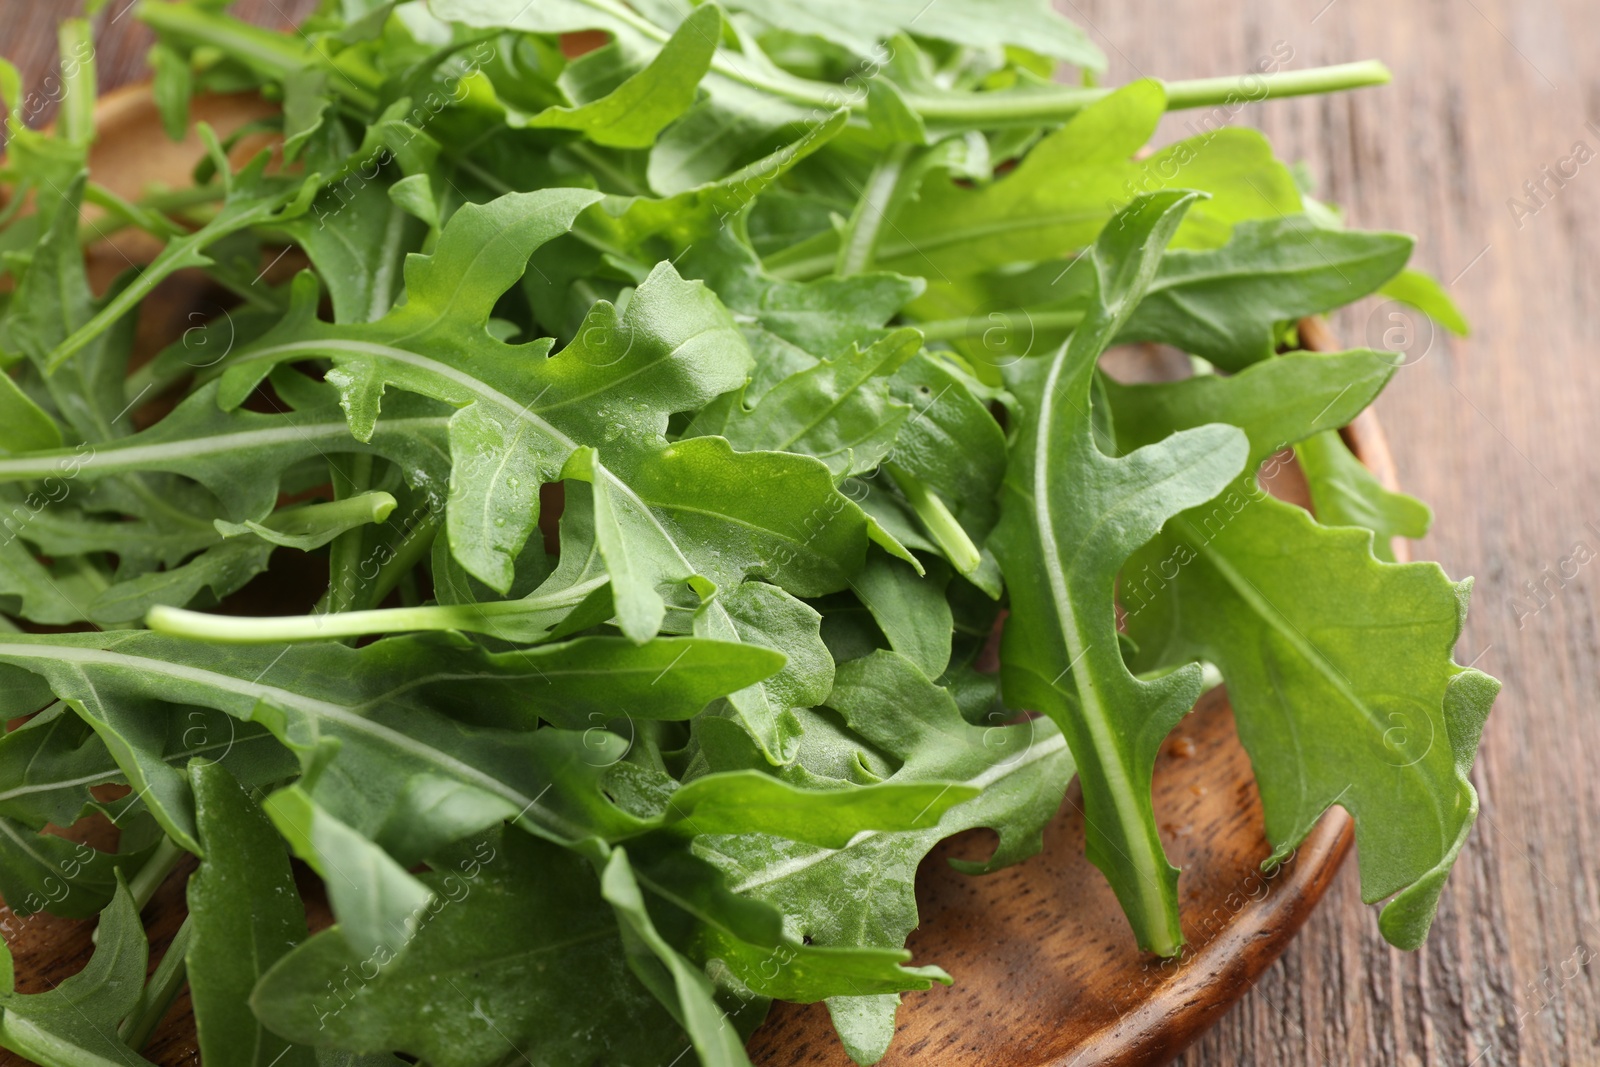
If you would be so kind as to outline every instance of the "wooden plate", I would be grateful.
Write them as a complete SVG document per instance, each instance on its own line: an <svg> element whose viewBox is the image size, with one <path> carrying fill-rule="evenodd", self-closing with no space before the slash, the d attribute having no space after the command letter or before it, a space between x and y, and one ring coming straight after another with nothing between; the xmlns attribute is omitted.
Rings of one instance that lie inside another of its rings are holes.
<svg viewBox="0 0 1600 1067"><path fill-rule="evenodd" d="M1140 953L1106 880L1085 858L1081 793L1074 782L1045 837L1044 854L996 874L974 878L953 871L946 859L988 856L988 830L959 835L934 849L918 873L921 924L908 942L918 962L941 964L956 984L906 996L885 1067L907 1064L1104 1067L1166 1063L1219 1018L1279 956L1326 890L1352 842L1352 823L1342 808L1330 809L1291 858L1269 875L1259 869L1268 849L1259 796L1224 693L1219 688L1205 695L1167 740L1154 772L1154 804L1166 853L1183 871L1179 889L1187 946L1181 958L1165 961ZM108 95L97 106L101 135L90 157L95 179L132 199L153 182L180 186L202 151L195 137L176 145L165 137L146 86L132 86ZM19 989L40 992L81 969L91 951L91 925L41 914L20 920L0 906L0 928L13 950ZM750 1044L752 1059L763 1067L848 1065L823 1005L777 1004ZM187 860L157 894L145 914L152 941L152 970L183 917L184 881L194 864ZM146 327L169 338L206 299L191 280L163 286L144 308ZM191 1064L197 1059L186 992L169 1013L145 1054L157 1064ZM1386 485L1395 486L1393 462L1370 410L1343 432L1352 449ZM271 109L253 96L197 100L195 115L225 135ZM155 252L148 238L124 231L91 250L103 279ZM1338 347L1322 320L1305 320L1300 333L1308 348L1327 351ZM1273 491L1304 505L1305 486L1293 472ZM1147 351L1132 364L1146 374L1161 367L1160 353ZM327 923L315 885L303 885L320 924ZM0 1065L27 1062L0 1051Z"/></svg>

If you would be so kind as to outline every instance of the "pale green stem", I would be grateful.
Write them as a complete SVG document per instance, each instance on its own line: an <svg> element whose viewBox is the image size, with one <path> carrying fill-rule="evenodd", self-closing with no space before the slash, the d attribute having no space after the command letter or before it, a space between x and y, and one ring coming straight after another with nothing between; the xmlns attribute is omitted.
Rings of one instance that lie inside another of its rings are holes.
<svg viewBox="0 0 1600 1067"><path fill-rule="evenodd" d="M397 502L391 494L383 491L368 491L343 499L277 511L260 522L260 526L279 532L309 531L313 529L352 523L383 523L395 508Z"/></svg>
<svg viewBox="0 0 1600 1067"><path fill-rule="evenodd" d="M981 318L975 317L914 322L910 324L922 332L926 341L945 341L981 337L993 323L988 315ZM1027 323L1037 330L1070 329L1076 327L1085 318L1082 310L1035 311L1019 308L992 314Z"/></svg>
<svg viewBox="0 0 1600 1067"><path fill-rule="evenodd" d="M151 856L128 884L129 892L133 899L135 910L141 910L148 905L155 893L186 853L184 849L167 837L163 837L162 841L156 846Z"/></svg>
<svg viewBox="0 0 1600 1067"><path fill-rule="evenodd" d="M1338 91L1388 83L1392 75L1380 61L1368 60L1324 67L1261 74L1164 82L1168 111L1256 102L1272 99ZM1065 120L1115 91L1112 87L1061 87L1035 91L957 94L926 97L907 95L907 103L927 122L943 122L971 128L1048 124Z"/></svg>
<svg viewBox="0 0 1600 1067"><path fill-rule="evenodd" d="M896 144L889 148L875 166L849 220L842 238L834 266L835 273L843 277L864 272L871 268L879 233L888 225L898 197L897 193L906 169L912 146L908 144ZM919 173L914 166L911 172Z"/></svg>
<svg viewBox="0 0 1600 1067"><path fill-rule="evenodd" d="M220 201L223 197L222 186L215 184L155 193L135 201L130 201L91 180L85 187L85 200L106 210L106 216L80 228L79 243L90 244L130 227L139 229L165 240L187 232L168 216L168 212L181 212L194 206Z"/></svg>
<svg viewBox="0 0 1600 1067"><path fill-rule="evenodd" d="M884 467L904 494L929 534L959 572L965 575L973 573L981 563L981 553L941 498L915 477L892 463L885 463Z"/></svg>
<svg viewBox="0 0 1600 1067"><path fill-rule="evenodd" d="M60 134L64 140L77 144L89 144L95 137L94 109L96 94L96 72L91 27L87 20L79 18L62 20L58 28L60 63L64 93L57 121Z"/></svg>
<svg viewBox="0 0 1600 1067"><path fill-rule="evenodd" d="M355 606L362 579L358 572L362 564L367 531L364 527L357 527L338 535L330 545L327 611L336 613L350 610ZM336 503L358 496L369 488L374 458L368 452L335 457L331 462L333 487Z"/></svg>
<svg viewBox="0 0 1600 1067"><path fill-rule="evenodd" d="M574 606L606 581L601 577L546 597L475 604L445 605L441 604L295 616L271 617L221 616L165 606L152 607L146 622L153 631L225 644L251 644L310 641L356 637L377 633L456 630L495 633L495 619L531 614L541 610Z"/></svg>

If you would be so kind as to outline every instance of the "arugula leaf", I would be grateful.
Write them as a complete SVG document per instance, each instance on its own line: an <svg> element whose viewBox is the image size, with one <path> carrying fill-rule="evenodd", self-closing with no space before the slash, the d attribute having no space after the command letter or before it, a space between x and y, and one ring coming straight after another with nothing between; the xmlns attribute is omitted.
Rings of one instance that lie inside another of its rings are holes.
<svg viewBox="0 0 1600 1067"><path fill-rule="evenodd" d="M25 355L35 372L46 375L44 391L58 416L87 441L99 441L118 434L113 415L123 406L120 384L131 339L126 329L102 334L85 343L73 365L49 375L51 353L95 317L96 310L78 237L79 218L87 183L81 148L66 161L74 168L65 175L39 174L46 188L38 191L40 235L18 284L12 314L7 316L0 333L5 349ZM120 287L112 287L101 310L117 297Z"/></svg>
<svg viewBox="0 0 1600 1067"><path fill-rule="evenodd" d="M710 980L659 933L648 911L624 849L613 850L601 874L601 893L617 914L623 933L623 943L630 969L645 984L685 1030L702 1064L712 1067L735 1067L749 1063L736 1030L727 1024L726 1013L718 1006Z"/></svg>
<svg viewBox="0 0 1600 1067"><path fill-rule="evenodd" d="M917 197L904 203L875 257L879 267L941 279L957 278L1014 262L1058 257L1087 247L1120 207L1139 194L1170 188L1192 188L1211 193L1213 198L1197 208L1176 237L1180 246L1212 247L1226 243L1234 222L1298 213L1301 197L1288 170L1274 160L1265 140L1255 131L1231 127L1174 144L1140 161L1131 158L1151 137L1168 101L1160 82L1136 81L1086 108L1034 146L1012 172L982 188L965 188L935 170L924 182ZM813 277L822 263L831 263L833 241L826 237L767 259L769 268L786 277Z"/></svg>
<svg viewBox="0 0 1600 1067"><path fill-rule="evenodd" d="M0 768L9 787L0 792L0 815L37 831L49 824L70 826L92 809L106 810L119 820L143 806L142 797L103 805L90 793L90 786L120 782L122 773L107 747L88 723L65 704L57 701L0 739ZM189 708L167 719L165 737L154 745L164 762L180 769L196 758L218 761L248 784L261 785L284 779L294 773L295 761L266 731L238 723L207 709ZM57 872L77 888L86 888L81 874L94 868L93 861L86 865L84 849L76 847ZM18 893L8 895L14 911L26 908L28 897ZM111 886L108 874L100 907L108 900ZM132 857L119 855L115 860L120 866ZM52 836L44 844L61 840Z"/></svg>
<svg viewBox="0 0 1600 1067"><path fill-rule="evenodd" d="M337 322L371 322L389 311L399 293L400 271L407 237L419 229L389 191L398 187L360 179L369 171L377 170L381 154L366 158L353 176L319 195L306 214L280 225L280 229L300 245L326 284Z"/></svg>
<svg viewBox="0 0 1600 1067"><path fill-rule="evenodd" d="M646 67L631 76L605 96L583 102L577 107L550 107L529 120L528 126L579 130L597 144L625 148L645 148L653 144L658 134L695 101L696 85L707 71L721 33L721 14L713 4L697 8L678 27Z"/></svg>
<svg viewBox="0 0 1600 1067"><path fill-rule="evenodd" d="M309 1047L291 1045L261 1025L249 1010L248 999L259 977L307 934L306 918L282 844L271 824L222 764L197 760L189 766L200 839L206 854L187 890L193 934L186 956L201 1054L209 1059L263 1067L275 1063L306 1067L316 1061Z"/></svg>
<svg viewBox="0 0 1600 1067"><path fill-rule="evenodd" d="M1240 482L1215 504L1178 516L1129 566L1130 573L1158 576L1140 583L1136 604L1123 594L1139 670L1203 657L1221 668L1258 781L1275 858L1288 854L1329 806L1338 802L1355 818L1364 900L1395 896L1380 921L1385 937L1404 948L1419 945L1432 919L1442 881L1476 815L1477 797L1466 775L1498 683L1451 660L1471 584L1448 580L1436 564L1385 564L1373 556L1371 531L1321 526L1302 510ZM1221 415L1250 433L1250 470L1284 444L1341 424L1366 405L1394 369L1383 353L1355 352L1336 356L1303 355L1269 361L1233 378L1129 388L1122 394L1162 394L1157 404L1118 402L1118 434L1126 447ZM1205 604L1205 624L1189 619L1188 604Z"/></svg>
<svg viewBox="0 0 1600 1067"><path fill-rule="evenodd" d="M159 41L150 48L149 61L153 73L152 93L161 117L163 128L172 141L182 141L189 127L190 104L193 92L193 78L188 61L174 49Z"/></svg>
<svg viewBox="0 0 1600 1067"><path fill-rule="evenodd" d="M213 131L202 123L198 128L227 191L221 209L213 219L192 234L173 238L133 282L121 290L90 319L54 346L45 359L46 371L55 371L138 304L162 280L182 269L212 264L203 249L252 226L285 221L304 213L318 186L318 175L298 180L265 175L270 153L263 150L237 176L231 172Z"/></svg>
<svg viewBox="0 0 1600 1067"><path fill-rule="evenodd" d="M118 884L118 871L145 858L139 853L117 855L49 833L38 832L23 823L0 816L0 889L14 914L27 915L43 910L68 918L86 918L100 912L112 898Z"/></svg>
<svg viewBox="0 0 1600 1067"><path fill-rule="evenodd" d="M1403 235L1330 229L1311 225L1303 215L1238 222L1228 243L1220 248L1169 251L1146 295L1117 338L1119 342L1153 341L1171 344L1228 370L1237 370L1272 354L1280 325L1328 310L1380 289L1410 253L1412 241ZM919 315L939 317L921 325L931 339L949 340L974 358L994 362L1056 344L1081 321L1093 286L1083 262L1053 261L1027 269L934 283L915 309Z"/></svg>
<svg viewBox="0 0 1600 1067"><path fill-rule="evenodd" d="M1353 454L1335 431L1321 431L1295 443L1295 455L1304 474L1318 521L1327 526L1357 526L1374 531L1373 552L1381 561L1396 562L1392 541L1398 536L1417 540L1426 535L1432 519L1431 510L1415 498L1388 490Z"/></svg>
<svg viewBox="0 0 1600 1067"><path fill-rule="evenodd" d="M658 235L679 251L710 236L801 163L828 145L845 127L849 116L843 109L819 116L802 127L804 132L728 173L725 168L738 160L721 161L714 149L723 136L723 120L714 113L696 108L669 129L652 152L648 181L661 197L636 196L611 202L585 220L602 238L622 248L633 248ZM793 121L798 114L784 117Z"/></svg>
<svg viewBox="0 0 1600 1067"><path fill-rule="evenodd" d="M278 107L227 141L282 131L282 168L262 152L237 172L210 128L192 182L121 197L91 173L94 65L88 22L62 24L61 120L40 133L15 69L0 63L9 116L0 201L0 693L14 727L0 736L0 890L17 913L103 914L100 951L66 998L0 994L0 1041L45 1064L132 1063L187 980L207 1059L396 1067L396 1053L450 1067L537 1061L746 1064L742 1045L774 999L826 1002L848 1054L868 1064L887 1051L901 994L951 980L937 965L907 966L917 865L945 835L987 826L1000 844L974 874L1029 857L1077 772L1091 816L1090 847L1148 948L1179 949L1177 893L1149 812L1153 753L1199 692L1202 659L1225 674L1281 856L1331 802L1355 812L1365 895L1393 897L1378 926L1394 944L1419 943L1477 809L1466 774L1497 683L1449 660L1467 593L1435 568L1381 562L1390 535L1421 533L1426 508L1377 484L1336 436L1393 374L1381 353L1283 354L1303 318L1374 292L1415 303L1453 330L1465 323L1398 234L1349 232L1251 129L1227 128L1145 151L1167 110L1239 105L1238 80L1050 85L1060 60L1092 71L1104 58L1043 0L980 0L964 5L578 0L346 0L283 32L243 23L207 0L138 7L156 34L154 97L166 132L181 140L196 93L252 93ZM188 919L147 984L136 911L185 850L201 855ZM1108 345L1148 338L1189 352L1198 376L1157 386L1121 385L1095 367ZM1389 74L1372 62L1262 75L1252 100L1378 84ZM90 287L89 242L126 229L160 246L147 266ZM1293 443L1318 517L1264 495L1256 467ZM241 304L170 322L143 298L177 283ZM319 877L337 923L311 938L287 856ZM122 828L114 853L74 844L90 815ZM976 671L1004 618L999 677ZM287 252L305 267L285 284L267 280Z"/></svg>
<svg viewBox="0 0 1600 1067"><path fill-rule="evenodd" d="M1073 750L1084 792L1089 858L1108 876L1142 948L1172 956L1183 943L1176 892L1177 871L1166 861L1151 808L1150 781L1159 744L1200 693L1199 666L1186 667L1151 682L1133 677L1123 662L1113 608L1115 576L1129 555L1154 535L1169 516L1212 498L1238 473L1245 459L1245 437L1238 429L1214 423L1179 433L1120 458L1107 456L1096 442L1089 409L1095 361L1126 320L1158 266L1159 256L1196 194L1159 192L1138 198L1111 222L1090 252L1099 290L1086 320L1055 355L1015 367L1010 386L1025 410L1006 478L999 524L990 540L1013 601L1000 652L1007 703L1044 711L1060 726Z"/></svg>
<svg viewBox="0 0 1600 1067"><path fill-rule="evenodd" d="M146 713L149 687L158 685L184 703L213 707L241 719L262 723L299 755L309 779L277 800L274 813L305 855L332 873L352 854L363 858L331 892L355 906L353 937L373 945L394 926L405 927L420 898L413 879L385 851L412 863L434 848L507 819L568 847L595 837L619 841L662 825L704 834L743 824L806 841L839 846L863 828L904 829L930 822L969 793L957 785L887 785L846 795L800 790L755 771L703 778L675 790L670 780L651 779L644 806L633 812L617 805L606 771L629 747L623 739L599 729L526 731L532 717L549 709L526 700L542 670L538 657L567 654L560 646L492 656L462 642L396 639L354 651L335 644L280 650L218 649L136 631L39 639L20 634L0 645L0 660L43 674L96 727L173 840L198 852L188 783L162 759L154 737L165 728ZM777 657L761 648L739 649L767 672ZM282 679L277 685L261 680L269 670ZM559 667L548 676L561 689ZM722 688L743 687L735 675Z"/></svg>
<svg viewBox="0 0 1600 1067"><path fill-rule="evenodd" d="M218 406L218 385L214 382L198 388L166 418L143 432L91 447L62 448L0 458L0 481L33 481L51 478L95 480L152 472L178 473L201 484L220 502L226 522L261 521L273 511L283 474L295 463L340 452L378 453L399 463L418 489L437 491L441 504L450 471L447 439L448 408L414 397L396 397L365 441L351 438L346 419L329 390L316 390L317 404L269 415L247 410L222 411ZM220 537L211 520L194 521L211 541ZM248 480L239 476L244 468L253 474Z"/></svg>
<svg viewBox="0 0 1600 1067"><path fill-rule="evenodd" d="M654 690L639 713L683 718L720 693L736 689L778 668L778 657L768 650L737 645L733 670L672 670L673 661L721 646L692 639L662 639L667 645L636 647L612 638L586 638L576 644L494 655L460 641L404 639L356 651L322 644L270 654L273 650L216 648L135 631L45 638L16 634L0 646L0 659L43 674L100 733L125 773L146 792L169 835L197 852L190 795L182 773L170 767L162 755L168 725L160 718L141 714L153 684L188 703L216 708L240 719L262 723L312 767L317 767L323 741L337 738L349 758L388 761L470 785L488 798L566 841L598 832L624 833L638 824L599 797L597 769L570 766L583 741L578 735L546 730L515 737L521 756L460 762L461 752L514 743L505 730L466 728L438 711L439 688L458 675L466 678L447 706L465 713L477 696L494 701L498 712L486 717L505 727L531 727L537 715L566 716L584 727L594 722L568 703L602 662L592 658L610 642L631 662L639 696ZM516 787L531 788L541 766L556 776L588 781L588 788L540 806ZM374 784L318 777L319 784L355 799ZM427 831L395 822L390 829L412 854ZM269 667L285 676L285 685L261 680ZM644 679L682 675L659 689ZM381 824L398 813L367 812ZM539 679L546 690L525 683Z"/></svg>
<svg viewBox="0 0 1600 1067"><path fill-rule="evenodd" d="M0 430L0 450L7 452L27 452L59 448L62 443L61 430L52 417L22 391L9 375L0 375L0 419L4 419L4 428Z"/></svg>
<svg viewBox="0 0 1600 1067"><path fill-rule="evenodd" d="M898 560L875 557L852 584L852 588L882 630L891 648L903 655L931 679L941 677L949 663L954 623L951 609L939 576L919 576L911 567Z"/></svg>
<svg viewBox="0 0 1600 1067"><path fill-rule="evenodd" d="M1466 318L1438 281L1429 275L1415 269L1407 268L1399 272L1382 287L1381 292L1385 295L1416 307L1458 336L1468 336L1471 331Z"/></svg>
<svg viewBox="0 0 1600 1067"><path fill-rule="evenodd" d="M312 795L299 785L291 785L270 795L263 806L273 825L297 857L306 862L327 884L330 903L352 948L362 955L372 953L391 940L411 937L432 897L427 888L385 850L320 805ZM447 783L430 782L415 792L423 795L406 799L416 805L428 804L447 809L435 823L450 820L456 830L476 828L478 824L492 822L507 812Z"/></svg>
<svg viewBox="0 0 1600 1067"><path fill-rule="evenodd" d="M267 972L251 998L250 1006L269 1028L294 1040L355 1050L400 1049L446 1067L477 1067L519 1052L545 1063L579 1062L598 1053L619 1062L666 1062L681 1051L685 1042L675 1021L630 974L615 918L600 900L598 879L587 860L514 830L497 833L441 851L431 871L420 876L433 894L414 936L371 953L357 952L337 929L320 933L287 953ZM636 1025L618 1026L618 1019L636 1020Z"/></svg>
<svg viewBox="0 0 1600 1067"><path fill-rule="evenodd" d="M846 278L829 277L807 282L786 281L764 271L755 253L730 230L723 230L711 239L690 249L681 262L685 275L703 279L736 315L758 361L745 398L754 404L785 375L812 365L814 361L835 359L879 339L887 321L926 288L923 280L884 272L859 273Z"/></svg>
<svg viewBox="0 0 1600 1067"><path fill-rule="evenodd" d="M354 437L367 441L376 428L380 396L392 384L457 406L449 428L453 461L447 524L455 555L469 572L500 592L510 587L513 562L537 519L537 486L554 479L584 437L606 452L644 448L661 435L669 413L697 406L742 381L746 357L726 314L702 288L680 281L669 265L658 268L619 314L608 304L597 305L574 343L549 360L550 340L516 347L491 339L483 329L497 298L520 276L532 249L563 231L596 195L579 189L504 196L489 205L463 208L447 223L434 254L407 262L407 303L373 324L327 325L315 320L309 285L296 285L296 303L282 325L234 356L222 379L221 401L228 407L238 405L274 363L315 354L330 355Z"/></svg>
<svg viewBox="0 0 1600 1067"><path fill-rule="evenodd" d="M999 513L993 488L1003 479L1006 462L1006 437L987 402L1002 403L1002 393L984 391L968 372L951 361L925 353L907 362L890 385L896 398L911 406L914 412L898 434L889 473L906 494L911 506L957 570L992 596L1000 595L1000 583L991 557L973 554L991 531ZM964 537L940 527L944 515L958 525Z"/></svg>
<svg viewBox="0 0 1600 1067"><path fill-rule="evenodd" d="M156 605L188 603L205 590L219 600L236 591L264 569L274 546L269 542L251 540L226 542L209 548L189 562L172 569L144 574L125 582L116 583L101 591L87 606L86 615L91 621L108 625L131 622L141 618Z"/></svg>
<svg viewBox="0 0 1600 1067"><path fill-rule="evenodd" d="M903 30L965 46L1012 45L1028 48L1060 60L1095 70L1105 67L1105 58L1082 31L1041 0L981 0L961 7L923 4L916 0L891 0L866 8L833 0L816 3L797 3L792 0L731 0L730 7L752 13L796 33L812 33L850 49L857 57L877 56L879 44Z"/></svg>
<svg viewBox="0 0 1600 1067"><path fill-rule="evenodd" d="M722 435L737 449L796 452L821 458L839 479L876 470L894 447L899 430L912 408L891 399L887 379L920 349L921 337L915 330L901 329L863 350L857 349L788 376L764 394L754 410L746 410L734 395L702 411L688 432Z"/></svg>
<svg viewBox="0 0 1600 1067"><path fill-rule="evenodd" d="M85 968L44 993L25 995L15 993L12 981L12 961L9 951L0 944L0 970L5 980L0 989L0 1045L41 1064L77 1067L85 1064L150 1065L116 1037L118 1023L141 999L149 949L130 893L120 882L110 903L101 914L96 950Z"/></svg>
<svg viewBox="0 0 1600 1067"><path fill-rule="evenodd" d="M57 701L0 737L0 779L8 784L0 794L0 814L38 829L49 823L70 827L93 802L88 786L112 780L118 772L114 761L88 725ZM15 907L20 898L8 893L6 897Z"/></svg>
<svg viewBox="0 0 1600 1067"><path fill-rule="evenodd" d="M1211 251L1176 250L1164 259L1161 271L1119 341L1161 340L1197 354L1231 371L1271 355L1276 324L1331 310L1379 288L1400 269L1411 253L1413 241L1405 235L1354 231L1330 231L1311 227L1298 217L1240 222L1227 245Z"/></svg>
<svg viewBox="0 0 1600 1067"><path fill-rule="evenodd" d="M975 728L964 721L950 695L897 653L880 651L842 665L827 704L841 713L851 732L842 742L846 760L853 764L872 745L902 761L888 781L936 778L982 785L982 796L949 810L934 828L861 834L840 848L817 848L750 835L698 838L695 849L727 873L732 890L771 903L785 915L788 929L820 946L865 945L898 949L918 922L912 883L919 863L937 841L962 830L985 826L998 830L1000 842L988 863L970 867L975 872L1017 863L1041 849L1043 825L1055 814L1074 768L1062 736L1047 720ZM880 1018L892 1019L898 998L888 994L835 996L829 1008L857 1062L868 1062L883 1052L865 1053ZM813 727L792 776L847 787L829 774L832 756ZM708 732L705 746L716 751L713 766L729 766L741 758L738 740L724 731Z"/></svg>

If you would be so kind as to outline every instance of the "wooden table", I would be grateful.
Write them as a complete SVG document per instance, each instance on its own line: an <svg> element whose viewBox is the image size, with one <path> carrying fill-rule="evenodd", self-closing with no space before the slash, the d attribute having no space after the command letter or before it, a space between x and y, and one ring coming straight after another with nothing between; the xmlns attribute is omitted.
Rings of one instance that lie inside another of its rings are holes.
<svg viewBox="0 0 1600 1067"><path fill-rule="evenodd" d="M1352 224L1417 233L1417 263L1442 277L1477 329L1467 340L1437 336L1426 356L1402 371L1378 405L1407 487L1435 507L1436 528L1417 555L1440 560L1452 575L1477 574L1474 608L1458 653L1506 682L1472 776L1484 804L1477 831L1460 857L1426 948L1410 955L1384 945L1350 863L1294 945L1227 1017L1179 1061L1187 1065L1277 1064L1494 1065L1600 1064L1600 979L1588 963L1600 950L1600 777L1600 693L1600 467L1591 456L1600 407L1600 252L1585 236L1600 233L1600 14L1587 0L1057 0L1109 54L1113 83L1148 74L1177 78L1238 73L1292 48L1291 68L1377 56L1394 69L1395 85L1354 94L1251 106L1231 118L1266 130L1284 158L1305 160L1322 196L1346 207ZM71 0L0 0L1 52L22 69L24 86L39 88L54 59L54 20L82 8ZM129 0L112 0L97 20L102 88L139 77L146 36L123 12ZM1338 334L1355 345L1393 325L1369 305L1336 318ZM241 0L235 10L260 21L283 23L313 6L308 0ZM1169 117L1163 136L1182 137L1191 114ZM1562 562L1589 559L1562 583ZM1546 186L1532 199L1523 185Z"/></svg>

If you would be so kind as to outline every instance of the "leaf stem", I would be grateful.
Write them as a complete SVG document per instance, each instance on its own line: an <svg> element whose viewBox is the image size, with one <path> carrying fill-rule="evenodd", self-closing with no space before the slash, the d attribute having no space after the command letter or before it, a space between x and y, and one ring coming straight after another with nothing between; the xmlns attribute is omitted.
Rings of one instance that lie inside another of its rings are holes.
<svg viewBox="0 0 1600 1067"><path fill-rule="evenodd" d="M86 245L105 239L126 228L133 227L163 239L181 236L189 231L176 223L168 214L223 200L224 191L219 183L178 190L157 192L131 202L92 180L86 183L84 200L106 210L106 216L80 228L79 242Z"/></svg>
<svg viewBox="0 0 1600 1067"><path fill-rule="evenodd" d="M98 223L87 223L80 230L80 243L89 244L107 237L112 233L131 226L157 237L167 239L179 236L185 231L159 211L125 199L111 190L94 182L87 182L84 195L85 201L100 207L108 212L115 225L109 226Z"/></svg>
<svg viewBox="0 0 1600 1067"><path fill-rule="evenodd" d="M943 500L919 479L892 463L885 463L884 467L904 494L929 534L960 573L970 576L981 564L981 553L951 512Z"/></svg>
<svg viewBox="0 0 1600 1067"><path fill-rule="evenodd" d="M862 273L871 267L878 237L883 227L890 223L889 215L899 198L898 192L912 148L911 144L899 143L889 148L875 166L845 228L834 266L836 275L845 276ZM915 174L918 168L910 168Z"/></svg>
<svg viewBox="0 0 1600 1067"><path fill-rule="evenodd" d="M1390 83L1393 75L1380 60L1364 60L1355 62L1259 75L1260 90L1251 89L1253 75L1195 79L1166 83L1168 111L1229 104L1241 100L1250 101L1327 93Z"/></svg>
<svg viewBox="0 0 1600 1067"><path fill-rule="evenodd" d="M358 106L375 110L383 78L352 48L331 58L292 38L184 4L157 3L145 0L139 4L139 17L159 33L219 47L266 76L280 80L306 65L325 65L341 76L330 79L330 88ZM972 129L1059 123L1115 90L1109 88L1054 86L1015 91L972 93L905 94L906 103L925 121ZM1168 110L1223 105L1334 91L1387 83L1391 75L1381 62L1370 60L1303 70L1167 82ZM723 77L805 107L832 111L844 106L861 111L865 100L849 100L842 85L802 78L770 67L732 60L732 53L718 48L710 68ZM656 42L665 44L668 32L613 0L584 1Z"/></svg>
<svg viewBox="0 0 1600 1067"><path fill-rule="evenodd" d="M195 44L211 45L267 78L282 81L294 72L307 67L325 67L336 75L329 79L329 88L361 108L376 110L384 77L368 63L360 49L347 49L331 57L305 39L257 27L238 19L188 4L140 0L136 16L163 37L170 36Z"/></svg>
<svg viewBox="0 0 1600 1067"><path fill-rule="evenodd" d="M1324 93L1389 83L1392 76L1386 66L1375 59L1301 70L1165 82L1168 111L1217 106L1228 106L1294 96ZM1064 120L1114 92L1115 88L1050 87L1009 92L906 95L907 103L926 121L970 128L1047 124Z"/></svg>
<svg viewBox="0 0 1600 1067"><path fill-rule="evenodd" d="M980 337L989 329L986 316L983 320L974 317L925 321L911 324L924 334L925 341L946 341ZM1034 329L1071 329L1081 323L1086 314L1081 310L1064 310L1031 312L1024 308L1017 308L992 314L1019 317Z"/></svg>
<svg viewBox="0 0 1600 1067"><path fill-rule="evenodd" d="M448 605L443 604L351 611L342 613L273 617L222 616L165 606L153 607L145 622L155 632L225 644L248 644L311 641L362 636L375 633L458 630L500 635L501 631L494 621L575 606L608 580L602 576L544 596L509 601Z"/></svg>
<svg viewBox="0 0 1600 1067"><path fill-rule="evenodd" d="M61 21L58 30L59 56L64 93L57 124L62 138L74 144L84 145L93 141L95 132L94 115L96 88L95 54L90 23L85 19L74 18Z"/></svg>
<svg viewBox="0 0 1600 1067"><path fill-rule="evenodd" d="M148 859L129 883L129 890L136 910L141 910L147 905L178 863L187 853L169 837L163 837Z"/></svg>
<svg viewBox="0 0 1600 1067"><path fill-rule="evenodd" d="M330 613L348 611L355 607L362 581L359 573L367 532L366 526L359 526L339 534L330 545L329 566L329 582L325 606ZM332 458L329 463L336 505L361 496L370 488L374 460L370 453L342 455Z"/></svg>
<svg viewBox="0 0 1600 1067"><path fill-rule="evenodd" d="M370 587L370 593L357 601L356 608L364 608L380 603L419 562L430 552L443 518L442 512L435 509L429 511L417 526L408 530L400 546L382 563Z"/></svg>
<svg viewBox="0 0 1600 1067"><path fill-rule="evenodd" d="M142 1050L182 989L187 979L186 956L192 931L192 915L187 915L174 936L154 974L150 978L137 1007L118 1027L119 1038L136 1052Z"/></svg>
<svg viewBox="0 0 1600 1067"><path fill-rule="evenodd" d="M46 358L45 374L53 373L76 353L85 348L146 297L170 272L166 265L198 254L206 247L264 220L281 204L275 201L263 201L250 208L242 210L226 221L215 220L205 228L171 239L164 250L126 286L102 306L96 314L56 346Z"/></svg>

